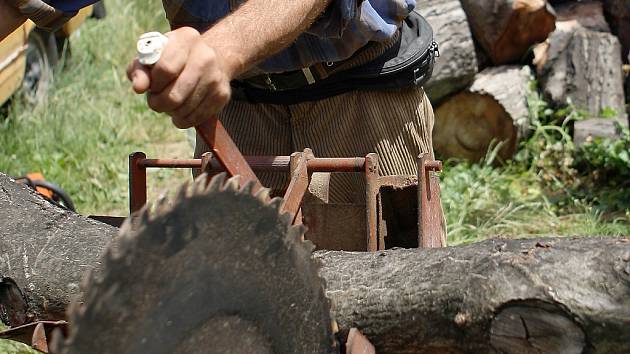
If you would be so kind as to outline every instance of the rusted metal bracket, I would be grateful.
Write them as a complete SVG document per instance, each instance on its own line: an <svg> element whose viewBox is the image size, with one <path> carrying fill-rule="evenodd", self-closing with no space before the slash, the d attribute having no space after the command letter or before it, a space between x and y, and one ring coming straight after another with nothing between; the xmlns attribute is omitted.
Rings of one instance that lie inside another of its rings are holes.
<svg viewBox="0 0 630 354"><path fill-rule="evenodd" d="M280 209L280 213L288 213L293 216L293 223L301 224L301 218L300 207L305 194L307 192L309 184L308 161L314 158L312 151L310 149L306 149L301 153L295 153L291 155L290 162L290 167L291 181L285 193L283 204Z"/></svg>
<svg viewBox="0 0 630 354"><path fill-rule="evenodd" d="M378 231L378 219L377 210L378 206L377 199L380 188L379 177L378 155L374 153L366 155L365 161L366 200L367 240L367 251L376 251L380 249L384 249L384 239L379 242Z"/></svg>
<svg viewBox="0 0 630 354"><path fill-rule="evenodd" d="M246 160L221 123L215 114L210 119L195 127L198 134L210 148L213 155L231 176L240 176L242 179L241 183L254 182L254 192L262 188L262 185Z"/></svg>
<svg viewBox="0 0 630 354"><path fill-rule="evenodd" d="M432 160L428 154L422 154L417 158L418 168L418 201L419 205L418 214L418 226L419 236L418 243L420 248L435 248L446 247L446 239L444 221L440 198L440 193L439 176L435 173L442 171L442 165L441 161Z"/></svg>
<svg viewBox="0 0 630 354"><path fill-rule="evenodd" d="M64 321L38 321L35 322L16 327L0 332L0 338L16 341L29 345L34 349L44 353L49 353L49 344L53 331L60 330L63 335L67 335L68 326L68 322Z"/></svg>

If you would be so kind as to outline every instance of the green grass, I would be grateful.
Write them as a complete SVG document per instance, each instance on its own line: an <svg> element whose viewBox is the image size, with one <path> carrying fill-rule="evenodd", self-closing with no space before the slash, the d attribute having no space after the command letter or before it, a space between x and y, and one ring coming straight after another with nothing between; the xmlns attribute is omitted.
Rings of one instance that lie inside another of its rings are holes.
<svg viewBox="0 0 630 354"><path fill-rule="evenodd" d="M179 139L168 118L153 113L147 109L143 96L133 94L126 78L125 69L128 63L135 55L135 41L141 33L151 30L167 30L167 25L160 2L109 0L107 4L110 15L102 21L89 20L71 40L72 55L64 70L56 76L56 81L47 103L33 108L23 107L17 99L9 110L8 118L0 120L0 142L3 152L0 156L0 170L13 176L17 176L34 171L41 171L47 179L61 185L73 198L80 212L85 214L111 212L124 213L127 196L127 156L131 151L140 150L155 154L157 144Z"/></svg>
<svg viewBox="0 0 630 354"><path fill-rule="evenodd" d="M72 57L66 68L56 76L56 81L47 103L34 108L24 107L17 101L12 104L6 118L0 120L0 171L16 177L36 170L68 191L82 214L124 214L127 208L127 154L140 149L155 157L173 153L171 146L185 140L185 136L173 127L168 118L151 112L147 107L143 97L132 92L125 76L126 65L135 56L135 40L142 32L168 29L159 1L137 1L107 0L108 17L101 21L88 21L72 39ZM448 223L450 244L468 243L495 236L522 237L549 235L630 235L630 210L624 200L630 201L630 196L622 188L606 194L597 193L596 187L585 197L568 186L578 178L563 170L559 180L555 173L558 169L557 160L541 158L548 151L555 150L552 137L540 126L531 141L525 144L521 160L498 168L491 163L471 164L447 164L442 180L442 199ZM151 183L175 185L189 177L186 172L162 171L152 175ZM23 348L0 343L0 353L26 353ZM614 207L602 207L604 197L615 199ZM542 139L541 148L536 146L538 139Z"/></svg>
<svg viewBox="0 0 630 354"><path fill-rule="evenodd" d="M528 237L558 235L567 236L613 236L630 235L630 213L629 209L603 212L593 205L571 197L563 190L546 189L540 182L539 177L535 172L514 164L500 169L484 164L447 164L441 186L442 202L446 213L450 245L477 241L491 237Z"/></svg>

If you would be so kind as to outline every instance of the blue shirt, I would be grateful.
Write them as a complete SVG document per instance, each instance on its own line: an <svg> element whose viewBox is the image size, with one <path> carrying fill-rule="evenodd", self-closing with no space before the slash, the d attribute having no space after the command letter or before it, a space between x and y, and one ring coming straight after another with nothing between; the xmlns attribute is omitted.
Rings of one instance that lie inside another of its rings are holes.
<svg viewBox="0 0 630 354"><path fill-rule="evenodd" d="M258 65L258 71L270 73L298 70L319 63L340 61L348 58L370 41L386 41L394 36L404 20L416 6L416 0L333 0L316 22L289 47ZM202 32L236 9L243 0L162 0L169 21L172 27L191 26Z"/></svg>
<svg viewBox="0 0 630 354"><path fill-rule="evenodd" d="M307 67L317 63L334 62L346 59L371 41L385 42L393 37L403 21L416 6L416 0L332 0L329 6L316 22L289 47L258 65L255 71L270 73L292 71ZM202 32L237 8L244 0L162 0L167 17L172 27L191 26ZM81 8L97 1L95 0L9 0L26 4L32 13L37 13L43 19L37 24L51 22L46 16L51 18L62 16L67 19ZM46 8L53 8L55 11L48 14ZM45 6L44 2L51 6Z"/></svg>

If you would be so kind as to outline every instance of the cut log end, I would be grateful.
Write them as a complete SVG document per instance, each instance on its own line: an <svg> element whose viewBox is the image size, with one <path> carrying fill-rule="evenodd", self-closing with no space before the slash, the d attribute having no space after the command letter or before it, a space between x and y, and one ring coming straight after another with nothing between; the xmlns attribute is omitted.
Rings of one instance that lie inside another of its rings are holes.
<svg viewBox="0 0 630 354"><path fill-rule="evenodd" d="M477 41L494 64L499 65L517 61L522 59L532 45L544 41L555 28L555 15L553 10L545 0L515 0L511 1L503 0L484 1L472 0L461 0L462 5L468 16L472 31Z"/></svg>
<svg viewBox="0 0 630 354"><path fill-rule="evenodd" d="M512 62L522 59L523 56L533 44L545 41L548 36L555 28L555 15L544 0L521 0L519 1L514 1L513 10L511 17L504 31L492 48L491 55L492 60L496 64Z"/></svg>
<svg viewBox="0 0 630 354"><path fill-rule="evenodd" d="M435 149L442 157L447 158L453 157L477 161L484 157L493 148L501 144L497 151L499 159L508 160L515 152L520 138L524 135L529 126L529 112L527 104L527 97L530 92L531 71L528 67L504 66L505 67L489 68L476 75L474 82L468 90L450 98L436 110L436 119L433 136Z"/></svg>
<svg viewBox="0 0 630 354"><path fill-rule="evenodd" d="M436 111L436 121L434 131L434 147L439 154L443 156L462 158L474 161L478 161L484 157L493 144L502 143L499 153L500 158L507 159L515 152L517 140L516 130L513 124L513 120L503 107L491 96L477 93L464 92L457 95L439 107Z"/></svg>

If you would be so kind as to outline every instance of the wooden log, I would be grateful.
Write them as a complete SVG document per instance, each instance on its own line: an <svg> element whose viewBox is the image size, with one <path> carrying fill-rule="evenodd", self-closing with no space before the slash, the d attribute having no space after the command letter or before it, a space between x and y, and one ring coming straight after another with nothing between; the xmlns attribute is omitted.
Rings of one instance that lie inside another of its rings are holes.
<svg viewBox="0 0 630 354"><path fill-rule="evenodd" d="M490 149L498 143L503 144L499 151L498 156L505 161L515 153L519 141L527 132L530 123L527 97L531 92L531 71L528 67L508 66L487 68L476 76L472 85L469 89L450 98L437 108L433 137L435 150L443 158L459 158L477 161L484 157Z"/></svg>
<svg viewBox="0 0 630 354"><path fill-rule="evenodd" d="M630 237L520 240L492 240L471 245L441 249L412 250L398 249L372 253L321 251L314 255L322 264L321 275L326 283L334 314L342 335L354 327L361 329L375 346L378 353L531 353L583 352L622 353L630 352L630 272ZM69 303L69 296L54 296L86 269L97 269L106 243L111 240L114 229L52 207L38 197L2 176L0 180L2 208L2 251L17 249L18 258L29 258L25 263L2 262L2 273L18 280L13 286L38 295L29 297L29 305L43 310L39 313L54 316ZM50 262L37 264L31 254L39 255ZM64 288L81 299L74 285ZM5 296L0 296L0 305L4 306ZM26 268L29 275L19 280ZM12 311L12 307L4 307L3 311ZM58 310L50 311L51 304Z"/></svg>
<svg viewBox="0 0 630 354"><path fill-rule="evenodd" d="M622 45L623 59L626 60L630 60L625 56L630 54L630 1L626 0L604 0L604 4L605 14L611 27L613 33L617 35Z"/></svg>
<svg viewBox="0 0 630 354"><path fill-rule="evenodd" d="M585 28L595 31L602 32L611 32L610 27L604 15L604 7L602 1L590 0L578 2L564 2L553 6L556 12L557 22L573 22L580 25Z"/></svg>
<svg viewBox="0 0 630 354"><path fill-rule="evenodd" d="M79 284L85 271L100 267L100 257L111 240L117 232L115 228L86 218L53 205L25 186L16 183L5 175L0 173L0 279L0 306L3 322L12 325L18 325L34 319L64 319L66 305L75 297L81 295Z"/></svg>
<svg viewBox="0 0 630 354"><path fill-rule="evenodd" d="M322 274L327 283L327 294L332 300L335 317L344 333L352 327L358 327L375 346L378 353L630 353L630 238L568 238L563 239L513 240L491 240L466 246L429 250L393 250L374 253L322 252L315 255L323 263Z"/></svg>
<svg viewBox="0 0 630 354"><path fill-rule="evenodd" d="M536 43L543 42L555 28L555 16L553 10L546 0L490 0L486 1L472 0L460 0L467 15L475 38L493 63L497 65L516 62L523 58L531 46Z"/></svg>
<svg viewBox="0 0 630 354"><path fill-rule="evenodd" d="M556 25L556 32L560 31L569 32L581 27L598 32L610 32L610 27L604 16L604 12L603 3L599 1L587 1L579 2L563 0L564 1L552 1L557 16ZM550 46L550 39L548 38L543 42L534 46L534 58L533 62L536 67L538 72L540 72L548 59L548 54Z"/></svg>
<svg viewBox="0 0 630 354"><path fill-rule="evenodd" d="M574 22L559 22L557 30L550 36L548 48L537 53L537 72L540 83L546 97L557 106L565 106L570 99L576 107L587 112L592 116L597 117L603 110L611 108L622 116L624 112L624 99L622 63L620 57L621 48L618 39L611 34L589 30Z"/></svg>
<svg viewBox="0 0 630 354"><path fill-rule="evenodd" d="M609 139L614 141L620 139L621 134L616 123L618 120L597 118L592 118L575 122L574 127L573 140L576 146L581 146L586 142L598 138ZM628 120L620 120L620 125L627 127L628 125Z"/></svg>
<svg viewBox="0 0 630 354"><path fill-rule="evenodd" d="M461 90L470 84L478 70L478 64L473 40L468 21L459 0L422 0L417 3L418 11L426 18L433 28L435 38L439 45L440 56L436 61L432 77L425 87L426 93L434 105L446 97Z"/></svg>

